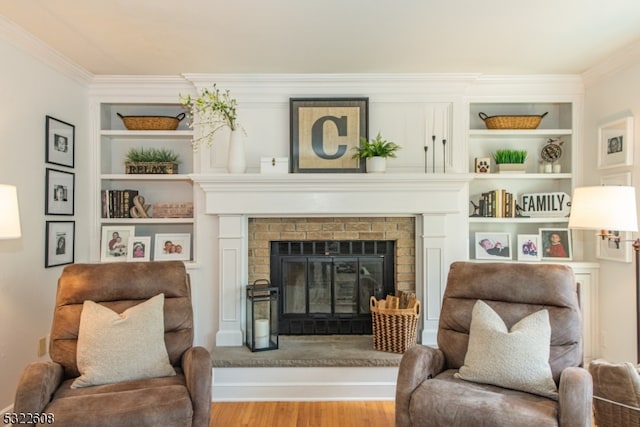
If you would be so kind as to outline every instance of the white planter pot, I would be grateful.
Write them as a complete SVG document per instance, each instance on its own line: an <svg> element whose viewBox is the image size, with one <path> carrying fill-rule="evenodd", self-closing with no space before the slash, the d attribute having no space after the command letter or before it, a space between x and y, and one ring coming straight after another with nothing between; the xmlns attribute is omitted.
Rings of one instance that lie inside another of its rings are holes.
<svg viewBox="0 0 640 427"><path fill-rule="evenodd" d="M504 163L502 164L498 164L497 167L497 171L500 173L525 173L525 166L524 164L516 163L511 164L509 163Z"/></svg>
<svg viewBox="0 0 640 427"><path fill-rule="evenodd" d="M244 145L244 136L241 130L235 130L231 132L230 137L228 150L227 169L228 173L245 173L247 168L245 148Z"/></svg>
<svg viewBox="0 0 640 427"><path fill-rule="evenodd" d="M367 173L384 173L386 170L386 158L382 157L371 157L366 159L366 169Z"/></svg>

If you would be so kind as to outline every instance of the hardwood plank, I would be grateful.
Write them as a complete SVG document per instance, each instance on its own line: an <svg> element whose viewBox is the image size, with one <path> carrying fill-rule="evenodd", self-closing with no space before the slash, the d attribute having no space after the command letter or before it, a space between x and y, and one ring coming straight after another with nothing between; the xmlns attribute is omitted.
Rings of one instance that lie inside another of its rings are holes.
<svg viewBox="0 0 640 427"><path fill-rule="evenodd" d="M211 421L210 426L243 427L330 427L341 425L359 427L394 427L395 401L316 401L312 402L304 401L298 402L212 402Z"/></svg>

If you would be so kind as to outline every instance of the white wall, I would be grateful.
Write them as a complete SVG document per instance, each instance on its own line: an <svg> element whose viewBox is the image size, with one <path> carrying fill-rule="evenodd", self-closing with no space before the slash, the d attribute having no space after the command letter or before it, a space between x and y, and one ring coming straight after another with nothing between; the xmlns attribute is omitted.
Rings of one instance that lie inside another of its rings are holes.
<svg viewBox="0 0 640 427"><path fill-rule="evenodd" d="M634 127L635 141L640 140L640 56L636 55L635 60L623 68L598 76L588 83L585 92L584 140L586 145L584 152L585 171L593 170L593 173L585 173L585 185L600 185L601 176L628 171L632 171L632 184L637 187L640 183L640 153L639 144L635 142L634 166L602 170L597 170L597 134L598 126L627 114L634 115ZM627 263L599 260L601 264L599 288L600 348L599 356L614 361L630 361L636 363L636 325L635 276L634 263ZM582 233L585 240L585 257L595 259L595 238ZM629 54L624 62L629 63ZM611 64L601 64L602 68Z"/></svg>
<svg viewBox="0 0 640 427"><path fill-rule="evenodd" d="M87 90L84 85L43 64L4 40L0 24L0 56L3 65L0 69L0 147L1 151L0 183L17 185L23 236L18 240L0 240L0 409L12 404L17 382L22 370L28 363L37 359L38 338L49 334L57 280L62 267L44 269L45 220L76 220L76 261L86 260L88 251L87 227L88 209L88 150L87 145L88 125ZM45 185L45 118L47 114L76 126L76 156L75 160L76 188L75 216L44 216Z"/></svg>

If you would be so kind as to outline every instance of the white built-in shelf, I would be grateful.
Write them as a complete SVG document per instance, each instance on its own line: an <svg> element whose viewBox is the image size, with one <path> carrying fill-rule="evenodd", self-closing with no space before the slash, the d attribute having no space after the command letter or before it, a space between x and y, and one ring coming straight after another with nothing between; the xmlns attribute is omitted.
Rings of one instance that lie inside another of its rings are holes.
<svg viewBox="0 0 640 427"><path fill-rule="evenodd" d="M524 224L528 223L532 224L539 223L549 224L550 223L567 223L569 219L568 217L499 217L469 217L469 222L474 223L519 223Z"/></svg>
<svg viewBox="0 0 640 427"><path fill-rule="evenodd" d="M100 177L101 180L122 181L191 181L190 175L186 174L102 174Z"/></svg>
<svg viewBox="0 0 640 427"><path fill-rule="evenodd" d="M572 129L521 129L472 129L468 131L470 137L480 137L484 138L489 137L510 137L533 136L539 137L550 136L557 136L572 135L573 131Z"/></svg>
<svg viewBox="0 0 640 427"><path fill-rule="evenodd" d="M193 131L189 130L176 130L170 131L160 130L156 131L150 130L140 130L136 131L128 130L104 130L100 131L100 136L127 137L152 137L156 138L161 137L170 137L177 138L188 139L193 137Z"/></svg>
<svg viewBox="0 0 640 427"><path fill-rule="evenodd" d="M546 179L550 180L557 179L572 179L572 173L478 173L473 175L474 179L483 180L531 180L536 179L534 180Z"/></svg>
<svg viewBox="0 0 640 427"><path fill-rule="evenodd" d="M100 223L110 224L194 224L194 218L101 218Z"/></svg>

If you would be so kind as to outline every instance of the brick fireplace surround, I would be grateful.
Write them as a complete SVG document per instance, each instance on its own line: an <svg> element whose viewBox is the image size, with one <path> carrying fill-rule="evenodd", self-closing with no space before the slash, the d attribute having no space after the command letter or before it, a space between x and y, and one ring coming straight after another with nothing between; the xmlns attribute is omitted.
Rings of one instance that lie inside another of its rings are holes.
<svg viewBox="0 0 640 427"><path fill-rule="evenodd" d="M395 267L395 276L396 290L409 291L415 292L415 217L311 217L307 218L248 218L248 262L249 284L259 279L270 279L270 241L293 240L299 241L312 240L392 240L396 241Z"/></svg>
<svg viewBox="0 0 640 427"><path fill-rule="evenodd" d="M396 233L414 234L413 251L408 247L398 248L401 287L414 287L422 308L419 337L422 343L435 344L438 319L447 268L452 261L467 258L468 187L469 177L465 174L389 174L197 174L190 176L204 193L204 215L213 217L212 225L218 280L213 285L218 294L218 329L216 336L216 346L243 346L245 286L252 280L268 277L268 264L263 264L268 248L262 247L268 233L293 240L305 229L307 239L315 233L332 233L333 238L360 233L385 233L388 239ZM249 244L251 233L264 233L261 238ZM415 259L411 266L404 264L411 253ZM415 231L408 231L412 221Z"/></svg>

